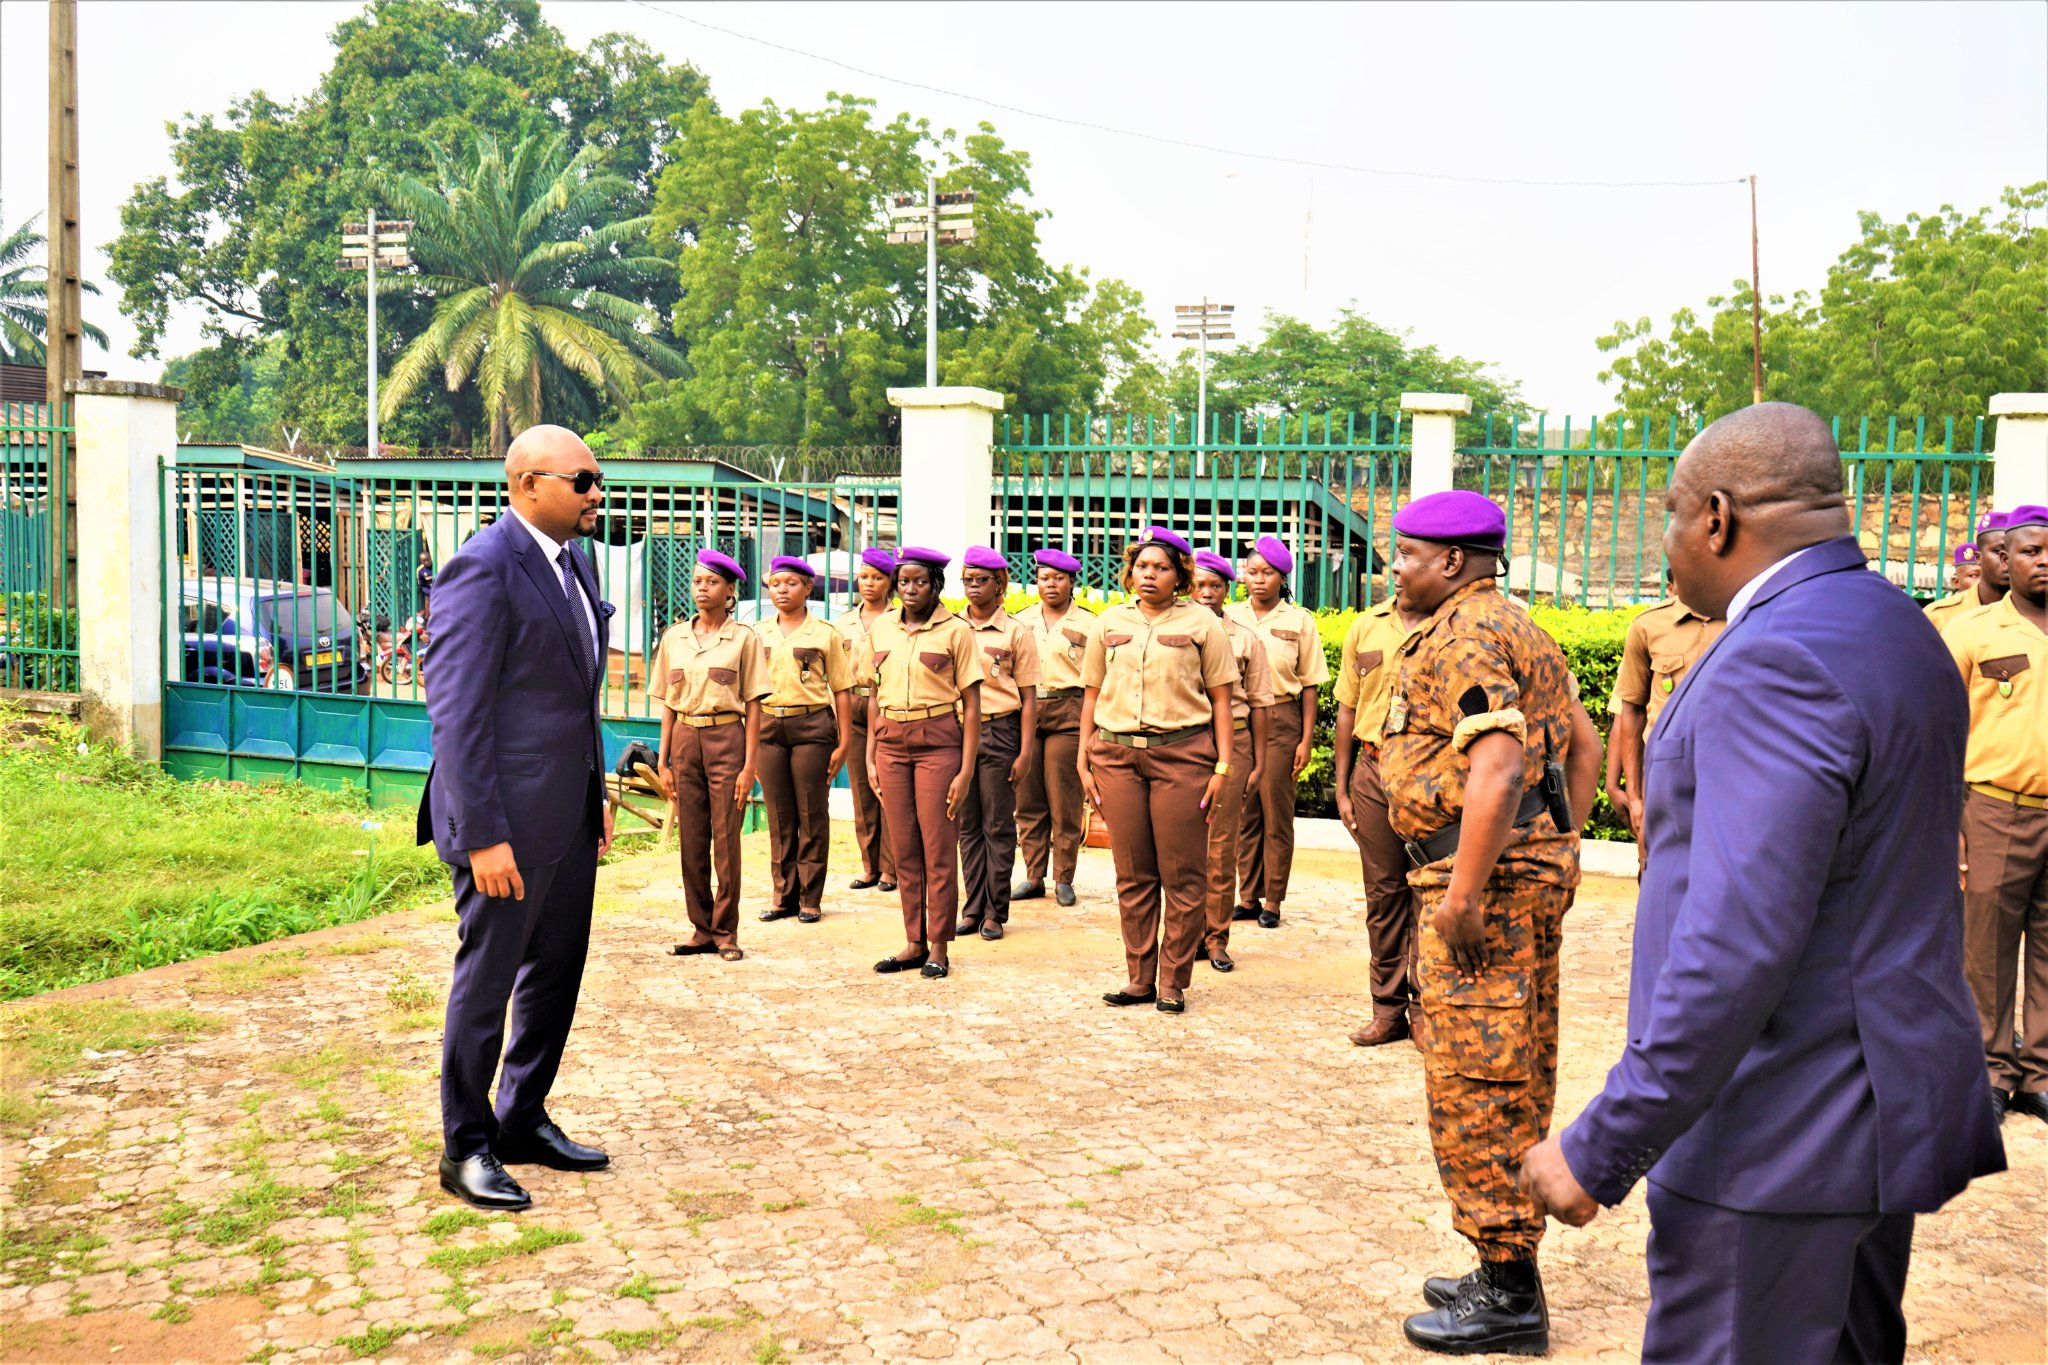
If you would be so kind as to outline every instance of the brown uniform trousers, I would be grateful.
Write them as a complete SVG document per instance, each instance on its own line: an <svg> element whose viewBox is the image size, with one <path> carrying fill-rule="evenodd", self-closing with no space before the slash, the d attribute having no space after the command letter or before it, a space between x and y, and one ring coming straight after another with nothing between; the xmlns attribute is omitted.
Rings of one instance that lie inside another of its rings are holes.
<svg viewBox="0 0 2048 1365"><path fill-rule="evenodd" d="M780 910L820 909L826 877L829 839L828 779L829 759L838 738L835 710L831 706L805 716L763 717L756 767L768 817L775 907Z"/></svg>
<svg viewBox="0 0 2048 1365"><path fill-rule="evenodd" d="M1011 882L1017 847L1016 788L1009 777L1021 744L1021 712L1011 712L982 720L975 773L958 810L960 873L963 890L963 919L974 925L991 916L998 924L1008 923Z"/></svg>
<svg viewBox="0 0 2048 1365"><path fill-rule="evenodd" d="M1210 810L1206 838L1207 887L1204 955L1227 950L1235 900L1240 824L1243 814L1247 782L1254 756L1247 722L1235 722L1244 727L1234 731L1230 773Z"/></svg>
<svg viewBox="0 0 2048 1365"><path fill-rule="evenodd" d="M908 943L950 942L956 937L959 893L957 859L958 821L947 816L947 791L961 768L962 727L956 716L944 715L913 721L896 721L882 716L877 734L877 761L879 792L894 842L897 878Z"/></svg>
<svg viewBox="0 0 2048 1365"><path fill-rule="evenodd" d="M863 878L878 875L883 880L895 882L895 854L879 795L869 782L865 759L868 735L867 719L869 704L867 689L856 689L851 697L852 711L851 737L848 752L848 776L854 812L854 822Z"/></svg>
<svg viewBox="0 0 2048 1365"><path fill-rule="evenodd" d="M1403 843L1391 828L1377 745L1362 744L1352 771L1351 800L1367 905L1366 921L1372 958L1370 984L1375 1019L1408 1017L1415 996L1414 973L1417 933L1415 894L1406 882L1409 863Z"/></svg>
<svg viewBox="0 0 2048 1365"><path fill-rule="evenodd" d="M733 801L734 786L744 767L746 742L745 721L705 728L691 727L678 719L671 730L671 783L677 797L681 874L688 915L698 942L711 941L721 948L736 947L740 890L740 839L743 808ZM715 868L717 892L714 899L712 874Z"/></svg>
<svg viewBox="0 0 2048 1365"><path fill-rule="evenodd" d="M1071 696L1039 697L1037 709L1037 733L1030 738L1034 762L1017 791L1017 820L1025 877L1035 881L1044 881L1049 869L1053 882L1071 884L1077 872L1078 854L1084 837L1085 801L1077 770L1081 689L1075 688Z"/></svg>
<svg viewBox="0 0 2048 1365"><path fill-rule="evenodd" d="M1445 890L1431 887L1417 892L1421 921L1417 975L1426 1027L1422 1032L1431 1140L1442 1183L1453 1205L1453 1228L1473 1242L1483 1262L1533 1259L1544 1231L1545 1213L1517 1185L1522 1155L1548 1135L1555 1097L1559 1030L1559 952L1563 919L1573 899L1573 890L1525 880L1494 880L1484 890L1487 967L1471 984L1463 982L1432 922Z"/></svg>
<svg viewBox="0 0 2048 1365"><path fill-rule="evenodd" d="M2048 1094L2048 809L2025 808L1976 791L1965 791L1963 813L1968 865L1964 899L1965 972L1979 1016L1990 1084L2000 1089ZM2017 1050L2013 1042L2015 1007L2024 989L2023 1039Z"/></svg>
<svg viewBox="0 0 2048 1365"><path fill-rule="evenodd" d="M1293 757L1302 735L1300 700L1296 697L1281 700L1267 710L1267 747L1259 789L1246 793L1238 847L1238 874L1242 886L1241 905L1276 910L1286 898L1294 850L1297 788L1293 770Z"/></svg>
<svg viewBox="0 0 2048 1365"><path fill-rule="evenodd" d="M1103 813L1109 825L1118 888L1119 910L1131 985L1184 991L1204 932L1206 821L1198 803L1216 762L1214 738L1204 733L1166 746L1139 750L1091 736L1089 753Z"/></svg>

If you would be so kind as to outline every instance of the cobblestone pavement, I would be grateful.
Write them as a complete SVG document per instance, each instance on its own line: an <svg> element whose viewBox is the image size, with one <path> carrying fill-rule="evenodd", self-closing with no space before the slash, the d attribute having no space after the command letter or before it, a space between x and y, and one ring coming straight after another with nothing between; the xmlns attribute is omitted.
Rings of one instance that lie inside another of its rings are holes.
<svg viewBox="0 0 2048 1365"><path fill-rule="evenodd" d="M591 1177L520 1168L537 1201L527 1215L482 1217L446 1198L436 1186L438 1010L453 942L446 905L43 998L193 1010L209 1028L138 1052L97 1059L47 1086L52 1112L31 1135L4 1139L6 1243L0 1258L0 1356L10 1361L497 1359L1244 1361L1417 1359L1399 1333L1425 1275L1466 1270L1429 1155L1417 1054L1406 1045L1361 1052L1343 1038L1365 1015L1366 945L1355 863L1305 853L1283 927L1238 926L1236 974L1199 967L1185 1016L1101 1005L1123 979L1105 853L1085 854L1077 908L1021 903L1003 943L962 942L949 981L873 974L871 964L901 944L894 897L835 891L822 924L755 923L766 884L758 835L750 846L742 964L663 955L684 924L673 864L648 854L606 868L582 1010L551 1110L572 1135L608 1147L615 1165ZM2016 1118L2005 1130L2014 1168L1921 1224L1909 1301L1915 1358L2029 1361L2047 1359L2048 1126ZM1643 1319L1645 1215L1639 1194L1583 1232L1553 1227L1544 1252L1557 1358L1633 1359ZM1567 924L1560 1116L1575 1113L1601 1078L1622 1033L1633 884L1590 881ZM844 836L834 843L835 887L853 862Z"/></svg>

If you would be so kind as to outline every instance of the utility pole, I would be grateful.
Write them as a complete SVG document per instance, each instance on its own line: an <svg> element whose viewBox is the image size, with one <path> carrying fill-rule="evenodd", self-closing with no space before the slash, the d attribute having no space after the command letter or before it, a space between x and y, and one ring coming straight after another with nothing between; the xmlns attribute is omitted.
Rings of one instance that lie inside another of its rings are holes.
<svg viewBox="0 0 2048 1365"><path fill-rule="evenodd" d="M938 387L937 348L937 246L958 244L973 240L976 234L971 217L975 191L937 193L934 176L928 176L926 194L921 204L915 195L895 195L892 201L891 228L886 240L891 244L923 244L926 248L926 387Z"/></svg>
<svg viewBox="0 0 2048 1365"><path fill-rule="evenodd" d="M80 222L76 0L51 0L49 9L48 250L45 357L47 425L57 427L67 398L67 382L82 378ZM51 606L60 610L76 601L76 444L52 433L44 437L48 458L49 553L46 558Z"/></svg>
<svg viewBox="0 0 2048 1365"><path fill-rule="evenodd" d="M342 256L337 265L344 269L364 269L367 273L367 377L367 440L370 459L379 455L378 364L376 321L376 270L379 263L391 268L409 265L408 243L412 220L377 220L373 206L365 210L364 223L344 223Z"/></svg>
<svg viewBox="0 0 2048 1365"><path fill-rule="evenodd" d="M1760 283L1757 217L1757 177L1752 174L1749 178L1752 218L1752 313L1753 335L1753 402L1760 404L1763 400L1763 388L1761 372L1760 324Z"/></svg>
<svg viewBox="0 0 2048 1365"><path fill-rule="evenodd" d="M1194 464L1194 473L1199 476L1203 473L1203 450L1208 438L1206 403L1207 354L1209 339L1235 339L1232 322L1233 304L1211 305L1205 295L1199 305L1175 305L1174 339L1198 339L1200 344L1198 368L1198 406Z"/></svg>

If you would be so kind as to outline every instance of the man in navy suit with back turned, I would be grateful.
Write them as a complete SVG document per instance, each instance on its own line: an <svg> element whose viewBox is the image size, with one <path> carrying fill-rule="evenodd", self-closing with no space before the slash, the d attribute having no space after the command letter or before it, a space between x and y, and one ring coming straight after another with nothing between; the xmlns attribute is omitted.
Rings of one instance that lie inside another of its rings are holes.
<svg viewBox="0 0 2048 1365"><path fill-rule="evenodd" d="M1803 407L1770 402L1721 418L1690 444L1671 479L1665 549L1682 599L1728 624L1667 704L1646 756L1648 866L1636 919L1626 1050L1585 1112L1525 1157L1522 1181L1562 1221L1581 1226L1648 1174L1650 1307L1643 1346L1645 1360L1763 1362L1900 1361L1907 1342L1901 1304L1916 1214L1936 1210L1978 1176L2005 1169L1962 966L1962 919L1956 866L1967 711L1953 660L1911 599L1867 568L1841 496L1841 463L1829 425Z"/></svg>
<svg viewBox="0 0 2048 1365"><path fill-rule="evenodd" d="M434 589L433 675L426 691L435 757L419 810L418 833L451 866L461 927L445 1026L441 1081L444 1145L439 1174L443 1188L478 1208L524 1210L532 1201L505 1163L587 1172L609 1164L603 1151L571 1141L544 1110L574 1015L588 945L596 867L614 832L604 796L599 697L609 615L591 565L569 540L592 532L603 496L599 467L584 441L560 426L535 426L513 440L505 464L510 512L474 535L444 567ZM509 1047L503 1033L508 1000L513 1008ZM503 1051L495 1110L489 1094Z"/></svg>

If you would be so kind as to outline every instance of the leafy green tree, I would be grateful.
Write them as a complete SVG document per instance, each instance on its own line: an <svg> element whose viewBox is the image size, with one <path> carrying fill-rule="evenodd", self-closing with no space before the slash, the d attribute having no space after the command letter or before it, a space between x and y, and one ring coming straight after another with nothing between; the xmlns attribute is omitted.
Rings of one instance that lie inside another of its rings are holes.
<svg viewBox="0 0 2048 1365"><path fill-rule="evenodd" d="M282 337L254 344L235 339L166 361L162 381L187 391L177 416L180 439L196 443L253 444L283 449L290 443L277 411L285 349Z"/></svg>
<svg viewBox="0 0 2048 1365"><path fill-rule="evenodd" d="M507 158L490 135L478 135L474 161L463 175L437 155L438 184L432 187L411 176L393 181L386 192L415 223L411 249L426 273L387 277L391 294L425 292L435 298L432 320L401 355L380 395L381 418L395 417L438 369L451 393L474 385L483 404L493 454L502 457L513 436L549 416L593 425L603 400L623 407L643 380L680 370L683 358L655 335L661 319L635 298L648 280L668 271L666 259L646 253L647 216L611 220L616 205L636 197L624 177L590 174L602 154L591 146L571 158L565 135L525 138Z"/></svg>
<svg viewBox="0 0 2048 1365"><path fill-rule="evenodd" d="M40 213L0 237L0 361L37 366L45 362L47 331L47 266L37 255L47 244L46 237L35 229ZM104 331L91 323L81 322L81 333L104 350L111 344ZM81 291L97 296L101 291L91 281L80 281Z"/></svg>
<svg viewBox="0 0 2048 1365"><path fill-rule="evenodd" d="M607 34L579 52L541 18L539 0L375 0L334 30L335 59L316 89L302 99L283 103L258 90L234 102L223 116L186 117L168 125L174 174L142 183L121 210L122 232L109 248L123 311L138 325L137 355L155 354L173 309L198 308L210 346L228 351L209 373L231 383L240 377L239 344L281 339L279 417L318 441L343 444L362 440L365 319L361 276L336 267L341 224L359 220L385 177L433 175L435 146L462 146L480 132L511 146L527 135L566 134L572 154L595 148L594 172L630 183L639 202L621 208L621 219L645 214L653 178L672 156L683 115L706 94L705 78L690 66L669 64L634 38ZM477 391L436 389L423 391L380 434L393 443L468 445L484 417ZM395 295L379 312L380 366L387 365L431 322L433 298ZM677 294L672 275L663 275L636 301L666 313Z"/></svg>
<svg viewBox="0 0 2048 1365"><path fill-rule="evenodd" d="M1859 215L1860 238L1833 265L1820 295L1767 296L1761 313L1764 397L1800 403L1832 416L1967 417L1983 413L1992 393L2036 388L2048 367L2048 181L2004 191L1999 209L1964 215L1950 206L1891 225L1872 212ZM1751 294L1747 282L1737 282L1728 294L1707 299L1705 319L1688 307L1673 313L1669 334L1659 337L1649 318L1618 323L1595 344L1612 359L1599 378L1617 386L1621 409L1631 416L1677 416L1687 422L1708 420L1753 401Z"/></svg>
<svg viewBox="0 0 2048 1365"><path fill-rule="evenodd" d="M889 195L921 191L934 170L941 191L975 190L974 241L939 250L940 370L944 383L986 386L1034 409L1091 404L1142 356L1148 329L1137 292L1119 281L1090 282L1085 273L1051 266L1040 252L1027 155L1006 146L986 125L962 139L904 115L879 123L871 101L838 95L818 111L787 111L771 103L727 117L706 103L691 111L682 142L686 155L664 171L657 187L654 239L674 246L681 292L672 324L688 350L689 372L635 406L625 432L642 445L749 443L823 444L888 440L896 427L886 389L922 381L924 341L923 248L885 240Z"/></svg>

